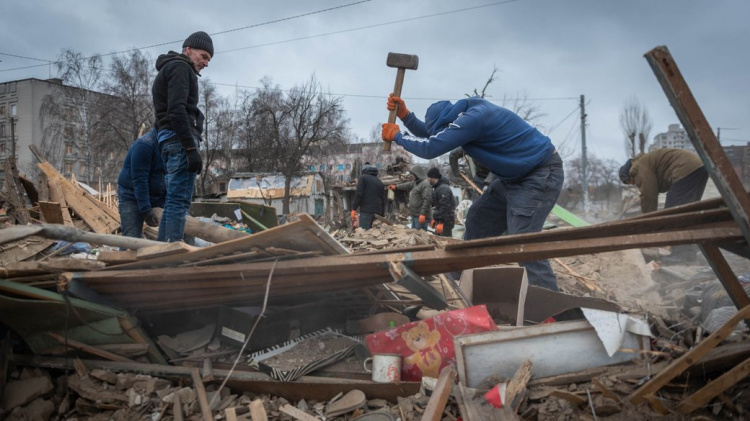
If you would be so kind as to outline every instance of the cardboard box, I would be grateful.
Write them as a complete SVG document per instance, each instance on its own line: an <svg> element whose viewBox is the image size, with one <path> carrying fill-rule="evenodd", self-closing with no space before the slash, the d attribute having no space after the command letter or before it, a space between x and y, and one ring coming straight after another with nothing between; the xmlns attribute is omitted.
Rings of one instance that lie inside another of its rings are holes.
<svg viewBox="0 0 750 421"><path fill-rule="evenodd" d="M460 281L460 288L469 299L472 305L484 304L492 317L499 323L507 322L516 326L540 323L548 318L557 316L558 320L570 320L583 318L582 314L567 315L563 317L558 316L573 309L588 308L617 312L622 310L619 305L602 299L587 297L580 297L552 291L544 288L529 285L525 267L502 266L473 269L463 271Z"/></svg>

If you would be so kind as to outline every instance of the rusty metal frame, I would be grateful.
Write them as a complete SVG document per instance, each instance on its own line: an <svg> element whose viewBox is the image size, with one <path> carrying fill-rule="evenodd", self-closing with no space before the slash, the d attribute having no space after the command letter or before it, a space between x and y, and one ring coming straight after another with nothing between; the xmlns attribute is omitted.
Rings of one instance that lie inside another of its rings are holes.
<svg viewBox="0 0 750 421"><path fill-rule="evenodd" d="M750 198L726 155L674 60L666 46L658 46L644 55L658 80L697 152L722 196L732 216L738 225L747 243L750 244ZM737 308L741 309L750 304L750 300L718 248L712 245L702 244L700 248Z"/></svg>

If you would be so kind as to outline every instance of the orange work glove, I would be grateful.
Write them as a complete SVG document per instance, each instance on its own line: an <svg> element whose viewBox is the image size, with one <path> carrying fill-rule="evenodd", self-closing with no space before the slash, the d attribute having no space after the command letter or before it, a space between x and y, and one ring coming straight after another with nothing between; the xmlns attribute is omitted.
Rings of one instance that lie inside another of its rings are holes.
<svg viewBox="0 0 750 421"><path fill-rule="evenodd" d="M426 220L426 219L425 215L420 215L419 218L419 222L420 224L424 224Z"/></svg>
<svg viewBox="0 0 750 421"><path fill-rule="evenodd" d="M435 231L438 235L442 234L444 228L444 224L442 223L438 223L435 229Z"/></svg>
<svg viewBox="0 0 750 421"><path fill-rule="evenodd" d="M393 123L384 123L382 126L382 140L391 142L395 140L396 135L401 131L398 125Z"/></svg>
<svg viewBox="0 0 750 421"><path fill-rule="evenodd" d="M352 220L356 220L357 219L357 215L356 210L352 210L351 213L351 218Z"/></svg>
<svg viewBox="0 0 750 421"><path fill-rule="evenodd" d="M387 110L391 111L397 108L397 117L402 120L411 112L407 108L402 98L398 97L391 93L389 96L387 103Z"/></svg>
<svg viewBox="0 0 750 421"><path fill-rule="evenodd" d="M394 191L396 190L396 185L394 184L392 184L387 187L391 190L395 190Z"/></svg>
<svg viewBox="0 0 750 421"><path fill-rule="evenodd" d="M437 223L438 222L433 219L432 219L430 223L430 227L435 228L435 227Z"/></svg>

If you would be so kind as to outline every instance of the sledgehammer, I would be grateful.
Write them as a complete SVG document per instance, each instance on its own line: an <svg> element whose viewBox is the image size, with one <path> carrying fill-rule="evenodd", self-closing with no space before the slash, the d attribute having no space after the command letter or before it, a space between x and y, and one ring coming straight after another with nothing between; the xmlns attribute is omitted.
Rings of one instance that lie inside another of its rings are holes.
<svg viewBox="0 0 750 421"><path fill-rule="evenodd" d="M406 69L417 70L419 60L417 55L412 55L389 52L387 58L387 66L390 67L397 68L397 73L393 91L394 95L400 97L404 78L405 71ZM388 123L395 123L397 116L398 106L392 110L391 109L388 119ZM391 147L391 142L384 142L383 149L384 153L390 151Z"/></svg>

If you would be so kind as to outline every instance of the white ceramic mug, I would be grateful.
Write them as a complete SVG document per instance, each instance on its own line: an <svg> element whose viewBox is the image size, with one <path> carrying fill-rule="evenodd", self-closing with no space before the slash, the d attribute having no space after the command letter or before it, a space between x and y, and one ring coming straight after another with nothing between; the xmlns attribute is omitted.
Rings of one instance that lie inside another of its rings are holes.
<svg viewBox="0 0 750 421"><path fill-rule="evenodd" d="M366 358L363 365L366 372L371 373L373 382L388 383L400 382L401 362L401 356L397 354L374 354L373 357ZM372 363L372 369L368 369L368 363Z"/></svg>

